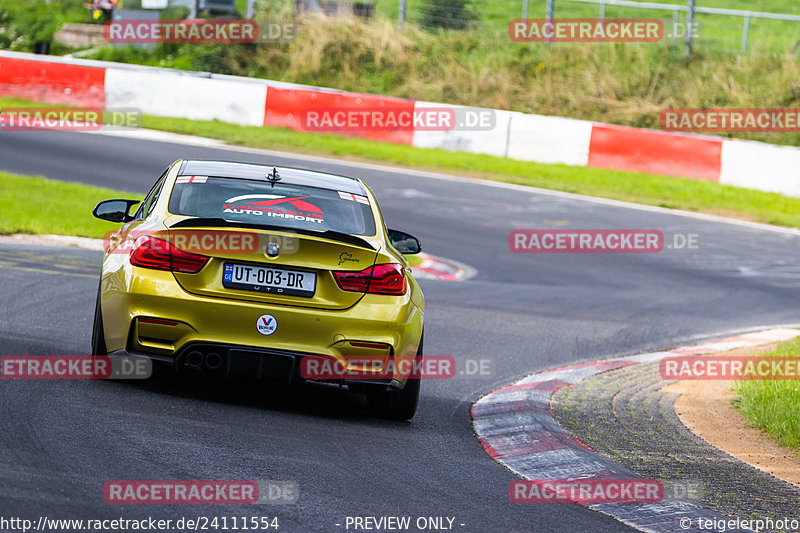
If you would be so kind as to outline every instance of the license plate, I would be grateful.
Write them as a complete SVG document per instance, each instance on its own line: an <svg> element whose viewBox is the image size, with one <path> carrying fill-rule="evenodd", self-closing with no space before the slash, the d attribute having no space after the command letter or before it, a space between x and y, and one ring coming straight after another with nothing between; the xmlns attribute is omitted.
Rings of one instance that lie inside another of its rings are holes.
<svg viewBox="0 0 800 533"><path fill-rule="evenodd" d="M265 293L310 297L315 294L316 274L312 273L274 268L224 263L223 286L229 288L255 291Z"/></svg>

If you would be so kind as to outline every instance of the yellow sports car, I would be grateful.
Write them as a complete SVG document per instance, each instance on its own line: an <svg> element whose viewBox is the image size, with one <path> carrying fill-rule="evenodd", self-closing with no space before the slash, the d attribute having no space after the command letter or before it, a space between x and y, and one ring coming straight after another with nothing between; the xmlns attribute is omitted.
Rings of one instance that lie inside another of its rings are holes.
<svg viewBox="0 0 800 533"><path fill-rule="evenodd" d="M144 200L106 200L94 207L93 216L124 225L107 239L92 335L92 354L145 357L178 370L192 370L291 382L319 381L340 383L367 396L370 407L381 416L401 420L411 419L416 411L420 386L419 374L413 371L422 359L424 297L403 255L421 252L419 240L405 233L387 229L372 191L359 179L306 170L219 161L178 160L164 171Z"/></svg>

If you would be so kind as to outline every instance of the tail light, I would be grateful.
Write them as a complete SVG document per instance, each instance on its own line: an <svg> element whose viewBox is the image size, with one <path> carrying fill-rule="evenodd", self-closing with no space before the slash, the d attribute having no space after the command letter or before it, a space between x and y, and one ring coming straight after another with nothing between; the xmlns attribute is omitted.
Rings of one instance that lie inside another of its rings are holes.
<svg viewBox="0 0 800 533"><path fill-rule="evenodd" d="M340 288L346 291L390 295L402 295L406 293L406 281L400 265L396 264L381 264L357 272L343 271L333 271L334 276Z"/></svg>
<svg viewBox="0 0 800 533"><path fill-rule="evenodd" d="M209 257L180 250L167 241L150 236L141 236L135 241L130 257L131 264L145 268L186 273L198 273L208 261Z"/></svg>

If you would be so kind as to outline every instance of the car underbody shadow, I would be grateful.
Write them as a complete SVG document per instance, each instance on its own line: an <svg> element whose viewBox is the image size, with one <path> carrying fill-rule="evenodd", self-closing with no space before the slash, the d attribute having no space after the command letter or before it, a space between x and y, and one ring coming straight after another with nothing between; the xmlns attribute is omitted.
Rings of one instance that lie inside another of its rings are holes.
<svg viewBox="0 0 800 533"><path fill-rule="evenodd" d="M167 371L161 372L146 380L128 380L119 382L119 384L149 392L185 399L255 408L304 415L355 421L362 420L373 425L376 420L368 408L365 395L335 384L305 383L290 384L267 380L260 380L244 377L224 377L198 372L179 372ZM399 423L376 418L378 420L395 426Z"/></svg>

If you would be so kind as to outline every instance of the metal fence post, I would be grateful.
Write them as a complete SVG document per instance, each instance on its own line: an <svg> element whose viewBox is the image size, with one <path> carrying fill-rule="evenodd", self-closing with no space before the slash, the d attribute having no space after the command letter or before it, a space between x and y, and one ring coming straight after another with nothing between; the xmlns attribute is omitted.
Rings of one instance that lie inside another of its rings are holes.
<svg viewBox="0 0 800 533"><path fill-rule="evenodd" d="M690 56L694 47L694 19L695 9L697 8L695 0L689 0L689 11L686 15L686 49Z"/></svg>
<svg viewBox="0 0 800 533"><path fill-rule="evenodd" d="M745 17L743 33L742 39L741 50L742 54L746 52L747 45L750 21L750 15L746 15Z"/></svg>
<svg viewBox="0 0 800 533"><path fill-rule="evenodd" d="M691 54L693 50L694 32L694 28L696 5L696 0L688 0L687 27L687 48L688 54Z"/></svg>
<svg viewBox="0 0 800 533"><path fill-rule="evenodd" d="M398 25L398 30L402 30L404 23L406 12L406 0L400 0L399 4Z"/></svg>
<svg viewBox="0 0 800 533"><path fill-rule="evenodd" d="M527 19L528 11L528 0L523 0L522 7L522 17L523 19Z"/></svg>
<svg viewBox="0 0 800 533"><path fill-rule="evenodd" d="M554 4L555 0L547 0L546 20L552 24L552 22L554 18ZM546 41L550 44L551 40L549 37Z"/></svg>
<svg viewBox="0 0 800 533"><path fill-rule="evenodd" d="M677 41L677 36L679 20L679 12L680 11L677 10L673 11L673 22L672 41L674 45Z"/></svg>
<svg viewBox="0 0 800 533"><path fill-rule="evenodd" d="M605 17L606 7L606 3L602 3L600 8L599 19L602 21L604 21Z"/></svg>

